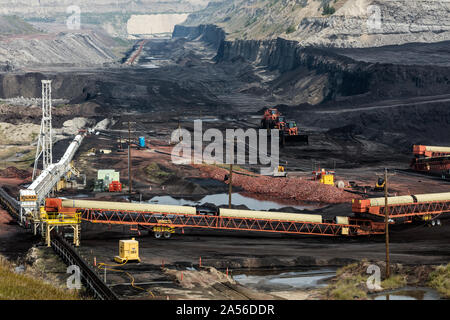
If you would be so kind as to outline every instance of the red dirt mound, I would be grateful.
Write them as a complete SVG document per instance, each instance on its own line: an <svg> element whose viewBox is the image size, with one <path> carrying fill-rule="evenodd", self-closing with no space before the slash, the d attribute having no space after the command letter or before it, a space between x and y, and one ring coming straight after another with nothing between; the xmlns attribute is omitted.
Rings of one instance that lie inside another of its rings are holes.
<svg viewBox="0 0 450 320"><path fill-rule="evenodd" d="M0 177L7 178L11 178L26 179L30 177L31 177L32 173L26 170L17 169L16 167L12 167L12 166L0 171Z"/></svg>
<svg viewBox="0 0 450 320"><path fill-rule="evenodd" d="M260 194L264 194L283 199L291 199L299 201L306 201L328 203L341 203L348 202L357 197L333 186L325 185L299 177L289 178L277 178L266 176L250 176L233 173L232 181L234 185L240 187L249 192ZM197 167L201 170L203 177L212 178L218 180L223 181L226 174L228 174L228 170L212 166L202 165Z"/></svg>

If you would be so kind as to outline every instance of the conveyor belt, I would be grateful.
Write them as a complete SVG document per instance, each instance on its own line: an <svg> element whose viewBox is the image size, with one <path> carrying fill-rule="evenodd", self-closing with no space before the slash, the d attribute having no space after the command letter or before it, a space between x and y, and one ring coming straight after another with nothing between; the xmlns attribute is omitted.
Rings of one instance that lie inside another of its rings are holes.
<svg viewBox="0 0 450 320"><path fill-rule="evenodd" d="M105 210L81 208L77 208L77 211L81 213L81 219L93 223L125 225L136 228L140 225L143 226L168 226L176 228L185 228L183 227L208 229L227 230L256 231L262 232L292 234L301 234L331 236L338 236L342 235L351 236L373 234L384 234L383 224L364 219L350 219L348 224L340 224L328 222L321 223L315 222L288 221L263 219L227 217L200 215L165 214L149 212L136 212L120 210Z"/></svg>

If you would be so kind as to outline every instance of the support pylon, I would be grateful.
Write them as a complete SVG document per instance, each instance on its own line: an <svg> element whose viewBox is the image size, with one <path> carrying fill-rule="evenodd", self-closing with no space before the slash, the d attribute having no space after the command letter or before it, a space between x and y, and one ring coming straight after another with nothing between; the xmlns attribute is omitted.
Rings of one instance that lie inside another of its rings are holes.
<svg viewBox="0 0 450 320"><path fill-rule="evenodd" d="M40 131L34 166L32 178L33 182L37 173L37 166L39 159L42 153L43 170L45 170L48 166L52 164L52 119L51 110L52 106L51 93L51 80L42 80L42 118Z"/></svg>

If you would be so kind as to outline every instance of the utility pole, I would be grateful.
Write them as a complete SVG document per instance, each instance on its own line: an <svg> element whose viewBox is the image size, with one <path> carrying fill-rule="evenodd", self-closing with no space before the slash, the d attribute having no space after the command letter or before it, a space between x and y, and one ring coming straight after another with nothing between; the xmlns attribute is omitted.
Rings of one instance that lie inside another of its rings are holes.
<svg viewBox="0 0 450 320"><path fill-rule="evenodd" d="M233 165L231 162L229 172L229 209L231 209L232 203L232 177L233 169Z"/></svg>
<svg viewBox="0 0 450 320"><path fill-rule="evenodd" d="M390 278L390 265L389 246L389 208L388 195L389 197L388 188L388 177L391 176L396 175L393 173L389 173L388 175L388 171L386 167L383 175L379 174L376 175L379 176L383 176L384 178L384 185L385 207L385 236L386 258L386 278Z"/></svg>
<svg viewBox="0 0 450 320"><path fill-rule="evenodd" d="M128 168L129 186L129 193L131 197L132 191L132 183L131 166L132 168L131 159L131 125L129 120L128 123Z"/></svg>
<svg viewBox="0 0 450 320"><path fill-rule="evenodd" d="M128 171L129 189L130 201L131 203L132 185L132 167L131 148L131 124L135 124L136 122L127 121L122 123L128 125Z"/></svg>
<svg viewBox="0 0 450 320"><path fill-rule="evenodd" d="M384 190L385 196L385 234L386 254L386 278L387 280L390 276L390 267L389 246L389 219L388 188L388 175L386 167L385 169L384 177L385 181L385 186Z"/></svg>

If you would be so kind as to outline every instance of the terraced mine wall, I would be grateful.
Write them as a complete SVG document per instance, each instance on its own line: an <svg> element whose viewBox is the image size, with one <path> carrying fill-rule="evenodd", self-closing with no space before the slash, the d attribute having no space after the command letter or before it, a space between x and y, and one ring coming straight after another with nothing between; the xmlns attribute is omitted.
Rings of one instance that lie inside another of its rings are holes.
<svg viewBox="0 0 450 320"><path fill-rule="evenodd" d="M301 47L296 41L290 41L279 38L272 40L251 40L221 41L215 59L219 63L238 62L243 59L277 72L279 76L268 84L276 93L286 99L285 106L276 106L284 113L301 120L302 125L329 128L331 136L345 140L361 137L370 141L375 141L400 148L405 152L409 152L413 143L432 143L446 145L450 142L448 133L450 129L450 110L448 106L448 96L438 96L450 93L450 68L445 66L427 65L404 65L384 63L370 63L356 60L337 53L333 49ZM211 44L215 44L222 36L222 31L213 39L213 30L220 30L215 27L180 27L173 37L201 38L200 30L208 30L208 39L212 39ZM332 111L320 112L324 107ZM419 96L425 103L417 101ZM339 108L347 111L340 112ZM402 49L408 51L409 47Z"/></svg>
<svg viewBox="0 0 450 320"><path fill-rule="evenodd" d="M226 34L222 29L214 25L200 25L195 27L179 25L175 25L172 35L173 38L186 38L190 40L198 39L206 42L212 45L216 48L219 48L223 41L225 41Z"/></svg>
<svg viewBox="0 0 450 320"><path fill-rule="evenodd" d="M215 26L202 25L196 27L176 26L172 37L198 38L216 46L219 41L216 62L231 61L243 58L257 65L264 66L271 70L278 70L281 74L291 72L289 83L291 84L309 79L323 78L325 84L316 99L308 102L315 104L341 97L346 97L363 95L365 100L368 97L378 99L445 94L450 92L450 67L406 65L362 62L333 52L333 49L304 47L300 46L297 41L287 40L280 38L272 40L242 40L228 41L224 40L224 31Z"/></svg>

